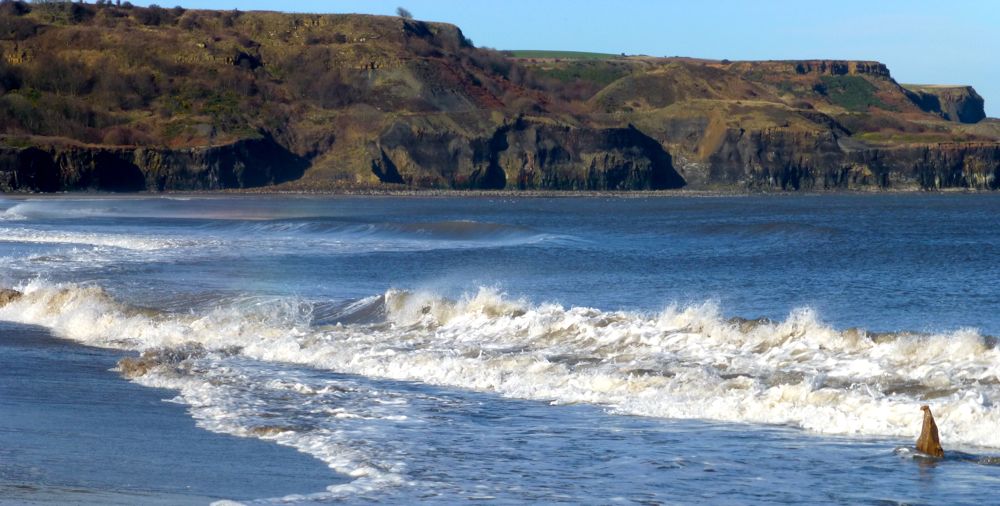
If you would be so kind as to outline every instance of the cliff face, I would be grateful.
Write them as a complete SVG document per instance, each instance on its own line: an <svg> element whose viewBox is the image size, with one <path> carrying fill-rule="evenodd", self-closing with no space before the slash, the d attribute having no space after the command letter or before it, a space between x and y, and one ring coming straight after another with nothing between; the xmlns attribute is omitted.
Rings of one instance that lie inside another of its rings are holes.
<svg viewBox="0 0 1000 506"><path fill-rule="evenodd" d="M773 73L786 74L793 72L800 75L808 74L817 75L866 75L883 78L890 77L889 69L882 63L873 61L827 60L791 60L787 61L738 62L731 64L734 68L744 72L760 71Z"/></svg>
<svg viewBox="0 0 1000 506"><path fill-rule="evenodd" d="M457 137L447 132L432 133L416 132L402 124L397 124L380 137L373 149L372 169L382 182L444 188L483 189L649 190L678 188L684 186L684 180L675 170L670 156L659 143L634 128L595 129L545 125L519 119L499 128L490 136L470 139Z"/></svg>
<svg viewBox="0 0 1000 506"><path fill-rule="evenodd" d="M841 165L843 154L834 135L828 132L809 133L793 133L780 130L746 131L740 130L727 130L718 150L709 156L709 173L705 179L715 185L726 187L743 187L753 189L788 190L835 188L849 188L853 182L839 179L831 180L823 175L817 183L816 173L833 173Z"/></svg>
<svg viewBox="0 0 1000 506"><path fill-rule="evenodd" d="M695 166L693 170L709 170L700 178L711 183L704 186L770 191L895 189L900 190L936 190L950 188L993 190L1000 188L1000 145L993 143L960 143L873 148L852 142L849 137L841 138L828 133L814 134L792 134L775 130L751 132L727 131L725 138L706 166Z"/></svg>
<svg viewBox="0 0 1000 506"><path fill-rule="evenodd" d="M290 189L401 188L623 190L686 188L776 191L883 188L996 188L1000 122L983 119L983 100L971 87L900 86L881 62L843 60L741 61L609 56L601 59L533 56L526 58L474 47L456 26L391 17L170 9L54 2L28 3L0 1L0 191L124 191L205 190L278 185Z"/></svg>
<svg viewBox="0 0 1000 506"><path fill-rule="evenodd" d="M939 115L946 120L967 123L976 123L986 118L983 99L971 86L933 86L905 85L906 90L912 94L912 98L922 110Z"/></svg>
<svg viewBox="0 0 1000 506"><path fill-rule="evenodd" d="M43 191L89 190L123 192L133 191L208 190L255 187L280 183L300 178L308 164L305 160L292 154L270 139L241 140L228 145L189 149L163 149L132 147L98 147L77 145L53 144L16 148L0 146L0 191Z"/></svg>
<svg viewBox="0 0 1000 506"><path fill-rule="evenodd" d="M878 185L885 188L912 187L929 190L948 188L966 188L986 190L995 190L1000 188L1000 150L996 144L950 144L934 146L919 146L868 150L851 153L847 158L852 167L874 174Z"/></svg>

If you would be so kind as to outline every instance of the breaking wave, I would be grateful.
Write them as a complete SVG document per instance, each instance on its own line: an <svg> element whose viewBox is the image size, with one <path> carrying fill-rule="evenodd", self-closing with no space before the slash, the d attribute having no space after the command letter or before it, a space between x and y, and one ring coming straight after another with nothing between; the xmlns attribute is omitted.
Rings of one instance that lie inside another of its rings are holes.
<svg viewBox="0 0 1000 506"><path fill-rule="evenodd" d="M130 234L110 234L95 232L40 231L32 229L0 227L0 242L13 243L46 244L68 244L110 247L126 250L141 251L153 251L171 249L191 245L192 241L164 239L151 237L140 237Z"/></svg>
<svg viewBox="0 0 1000 506"><path fill-rule="evenodd" d="M521 244L551 240L568 240L572 238L538 232L528 228L504 224L461 220L453 221L392 223L394 222L365 223L337 220L270 220L253 222L230 222L218 221L205 225L205 228L230 232L340 238L345 239L380 239L406 241L493 244Z"/></svg>
<svg viewBox="0 0 1000 506"><path fill-rule="evenodd" d="M286 298L248 297L189 312L161 312L124 305L97 286L32 282L20 287L25 295L0 308L0 319L45 326L60 336L91 345L145 352L144 357L122 365L123 370L145 385L175 388L203 426L222 432L272 439L314 455L355 481L337 490L364 489L405 482L398 463L375 462L350 444L341 430L263 416L246 393L278 380L264 372L253 372L263 364L295 364L353 375L415 381L560 404L591 403L621 414L789 425L825 434L914 437L920 430L919 404L932 403L945 442L1000 448L1000 409L991 402L1000 395L1000 354L993 339L968 328L942 334L897 333L873 334L860 329L837 330L826 325L809 309L795 310L783 321L727 319L714 304L667 308L656 314L530 303L486 287L453 301L433 293L393 290L356 301L335 303ZM290 381L288 389L332 396L324 416L397 416L372 412L370 406L337 413L340 391L302 381Z"/></svg>
<svg viewBox="0 0 1000 506"><path fill-rule="evenodd" d="M374 222L358 221L345 216L323 216L301 215L289 210L235 206L240 201L206 200L204 208L176 207L167 199L160 199L151 206L138 207L133 200L117 198L92 198L70 201L36 200L0 201L0 222L18 222L28 220L59 220L89 218L140 220L144 227L150 219L191 221L192 229L211 232L213 238L224 237L241 238L251 234L275 237L301 236L308 239L379 240L410 242L440 242L476 245L493 245L521 244L554 240L572 240L572 237L543 233L524 226L468 220L449 220L425 222ZM57 232L47 232L43 230L7 228L0 231L0 236L6 242L28 242L75 243L145 249L160 249L171 244L136 238L137 244L130 243L123 234Z"/></svg>
<svg viewBox="0 0 1000 506"><path fill-rule="evenodd" d="M102 229L69 231L11 225L0 228L0 244L31 245L64 249L43 251L27 259L38 262L57 262L69 269L86 268L109 263L236 256L250 250L256 254L297 254L304 250L319 249L331 253L352 254L374 252L504 247L542 243L551 244L573 242L571 237L543 233L520 227L490 223L458 221L422 223L365 223L277 220L273 221L212 221L192 229L196 232L183 235L155 234L145 231L133 233L109 233ZM23 255L18 253L11 260L20 259Z"/></svg>

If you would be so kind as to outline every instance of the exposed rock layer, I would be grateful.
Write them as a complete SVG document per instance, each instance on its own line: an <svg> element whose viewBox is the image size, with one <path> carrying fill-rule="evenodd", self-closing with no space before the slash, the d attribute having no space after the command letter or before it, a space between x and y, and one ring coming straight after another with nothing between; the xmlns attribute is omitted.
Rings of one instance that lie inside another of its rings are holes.
<svg viewBox="0 0 1000 506"><path fill-rule="evenodd" d="M743 132L730 130L716 152L712 154L708 164L682 170L685 176L707 182L706 186L786 191L797 190L850 190L873 189L931 190L954 188L993 190L1000 188L1000 145L992 143L961 143L888 147L859 147L831 133L791 133L773 130ZM705 174L690 174L700 170Z"/></svg>
<svg viewBox="0 0 1000 506"><path fill-rule="evenodd" d="M498 129L491 136L467 139L449 132L437 133L415 132L403 124L397 124L378 139L371 168L382 182L428 187L482 189L647 190L680 188L685 182L675 170L670 156L659 143L634 128L589 129L546 125L517 120Z"/></svg>
<svg viewBox="0 0 1000 506"><path fill-rule="evenodd" d="M984 99L970 86L928 86L906 85L907 91L911 93L911 98L922 110L936 114L947 120L965 123L976 123L986 118L984 107Z"/></svg>
<svg viewBox="0 0 1000 506"><path fill-rule="evenodd" d="M291 153L272 140L266 138L242 140L228 145L187 149L87 146L74 144L56 143L27 147L0 147L0 191L36 191L47 192L71 190L124 191L207 190L253 187L279 183L299 178L307 167L308 161Z"/></svg>

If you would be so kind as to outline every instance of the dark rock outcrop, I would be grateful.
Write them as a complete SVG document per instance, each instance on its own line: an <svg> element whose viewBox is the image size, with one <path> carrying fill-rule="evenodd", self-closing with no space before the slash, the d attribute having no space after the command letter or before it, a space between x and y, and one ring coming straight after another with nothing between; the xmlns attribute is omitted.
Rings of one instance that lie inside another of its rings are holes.
<svg viewBox="0 0 1000 506"><path fill-rule="evenodd" d="M844 154L838 144L836 136L829 132L809 133L791 133L780 130L747 131L741 130L727 130L719 149L709 158L707 181L719 186L743 186L750 189L791 190L849 187L851 182L840 177L835 170L829 170L841 166Z"/></svg>
<svg viewBox="0 0 1000 506"><path fill-rule="evenodd" d="M131 191L210 190L257 187L289 181L301 177L309 162L290 152L269 138L241 140L228 145L182 149L138 147L100 147L71 144L53 144L23 148L0 147L0 191L39 191L43 192L81 190L124 192Z"/></svg>
<svg viewBox="0 0 1000 506"><path fill-rule="evenodd" d="M469 189L646 190L680 188L686 183L674 168L671 157L658 142L633 127L598 129L547 125L518 119L501 127L489 136L468 139L451 133L418 131L402 123L395 124L380 137L377 146L373 146L372 171L383 182L429 187Z"/></svg>
<svg viewBox="0 0 1000 506"><path fill-rule="evenodd" d="M910 99L924 111L936 114L947 120L965 123L976 123L986 118L984 107L984 99L970 86L929 86L908 85L904 86Z"/></svg>
<svg viewBox="0 0 1000 506"><path fill-rule="evenodd" d="M872 174L878 187L885 188L917 188L927 190L958 188L993 190L1000 188L1000 146L991 143L985 144L952 144L932 145L863 150L849 153L847 160L850 166Z"/></svg>
<svg viewBox="0 0 1000 506"><path fill-rule="evenodd" d="M887 189L910 190L936 190L950 188L993 190L1000 188L1000 145L993 143L953 143L882 147L867 146L829 132L809 133L805 132L791 133L776 129L760 131L728 130L719 148L700 169L706 173L691 178L722 187L769 191Z"/></svg>

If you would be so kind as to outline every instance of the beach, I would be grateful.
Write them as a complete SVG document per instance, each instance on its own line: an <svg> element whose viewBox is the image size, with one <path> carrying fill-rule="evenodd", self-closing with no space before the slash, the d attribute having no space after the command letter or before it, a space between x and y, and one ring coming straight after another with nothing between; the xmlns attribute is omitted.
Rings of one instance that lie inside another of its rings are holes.
<svg viewBox="0 0 1000 506"><path fill-rule="evenodd" d="M122 353L93 348L58 339L39 327L0 324L0 504L203 504L222 499L241 500L280 497L295 493L323 491L327 486L343 480L317 460L296 450L254 439L214 433L198 428L182 404L164 402L176 394L170 391L143 387L125 380L111 370Z"/></svg>

